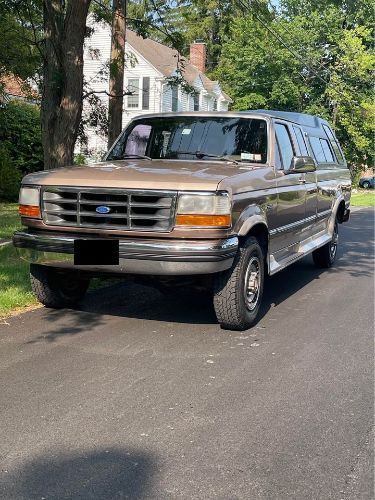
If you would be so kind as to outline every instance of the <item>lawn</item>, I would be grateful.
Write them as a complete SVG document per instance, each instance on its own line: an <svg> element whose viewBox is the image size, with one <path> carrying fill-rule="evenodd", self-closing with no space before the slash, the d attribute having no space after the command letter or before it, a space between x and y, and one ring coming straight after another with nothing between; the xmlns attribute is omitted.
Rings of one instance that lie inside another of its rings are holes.
<svg viewBox="0 0 375 500"><path fill-rule="evenodd" d="M12 245L0 246L0 318L5 316L15 309L37 304L37 301L32 293L29 278L29 265L19 259L15 249Z"/></svg>
<svg viewBox="0 0 375 500"><path fill-rule="evenodd" d="M10 239L14 231L15 231L21 227L20 218L18 214L18 203L0 203L0 239Z"/></svg>
<svg viewBox="0 0 375 500"><path fill-rule="evenodd" d="M354 207L358 206L371 207L375 206L375 190L363 191L362 190L355 193L353 193L351 199L351 206L355 206Z"/></svg>

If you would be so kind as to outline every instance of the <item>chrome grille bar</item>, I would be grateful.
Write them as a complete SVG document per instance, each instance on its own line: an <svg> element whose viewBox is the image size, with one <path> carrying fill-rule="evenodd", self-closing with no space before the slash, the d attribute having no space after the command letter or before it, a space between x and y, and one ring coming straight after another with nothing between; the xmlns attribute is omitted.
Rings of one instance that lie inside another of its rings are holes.
<svg viewBox="0 0 375 500"><path fill-rule="evenodd" d="M139 190L125 190L114 188L97 188L48 186L42 188L42 213L44 224L58 226L117 229L143 231L169 231L173 228L177 196L177 191ZM108 213L99 213L95 211L99 206L108 209Z"/></svg>

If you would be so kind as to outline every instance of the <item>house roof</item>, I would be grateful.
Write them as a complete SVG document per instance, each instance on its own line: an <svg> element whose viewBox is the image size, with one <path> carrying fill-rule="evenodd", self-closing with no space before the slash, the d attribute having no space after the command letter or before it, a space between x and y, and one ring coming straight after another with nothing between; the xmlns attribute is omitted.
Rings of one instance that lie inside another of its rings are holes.
<svg viewBox="0 0 375 500"><path fill-rule="evenodd" d="M38 99L38 94L32 89L28 83L13 74L9 73L10 74L2 75L0 77L0 85L3 86L3 92L9 96L24 99L29 99L33 100Z"/></svg>
<svg viewBox="0 0 375 500"><path fill-rule="evenodd" d="M178 63L178 58L180 58L182 71L185 80L191 85L200 77L203 86L208 93L213 93L215 87L219 82L211 80L195 66L190 63L188 59L180 55L178 51L149 38L143 38L131 30L127 30L127 42L140 54L157 69L160 73L166 77L172 76L176 71ZM231 98L221 90L221 93L225 99L231 102Z"/></svg>

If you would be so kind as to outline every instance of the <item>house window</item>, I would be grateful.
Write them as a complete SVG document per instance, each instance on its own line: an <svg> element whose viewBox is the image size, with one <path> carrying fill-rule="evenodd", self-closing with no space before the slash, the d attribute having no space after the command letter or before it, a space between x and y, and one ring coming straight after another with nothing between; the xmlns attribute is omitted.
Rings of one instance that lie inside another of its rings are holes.
<svg viewBox="0 0 375 500"><path fill-rule="evenodd" d="M133 95L129 95L127 100L128 108L138 108L139 106L139 79L137 78L129 78L128 81L128 91L133 93L131 94Z"/></svg>
<svg viewBox="0 0 375 500"><path fill-rule="evenodd" d="M150 77L143 77L142 88L142 109L147 110L149 109L150 95Z"/></svg>
<svg viewBox="0 0 375 500"><path fill-rule="evenodd" d="M214 99L213 104L213 110L216 111L218 110L218 103L217 99Z"/></svg>
<svg viewBox="0 0 375 500"><path fill-rule="evenodd" d="M173 86L172 89L172 111L174 112L178 111L178 88L177 86Z"/></svg>
<svg viewBox="0 0 375 500"><path fill-rule="evenodd" d="M198 93L194 93L193 98L193 110L195 111L199 111L199 97L200 97Z"/></svg>

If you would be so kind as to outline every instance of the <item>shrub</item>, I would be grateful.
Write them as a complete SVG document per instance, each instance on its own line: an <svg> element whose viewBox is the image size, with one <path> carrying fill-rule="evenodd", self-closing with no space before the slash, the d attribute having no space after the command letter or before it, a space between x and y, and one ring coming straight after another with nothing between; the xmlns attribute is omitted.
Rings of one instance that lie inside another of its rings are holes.
<svg viewBox="0 0 375 500"><path fill-rule="evenodd" d="M13 162L7 149L4 145L0 145L0 199L6 201L17 201L22 175L20 171L17 166Z"/></svg>
<svg viewBox="0 0 375 500"><path fill-rule="evenodd" d="M0 143L4 145L8 151L13 164L18 167L23 175L33 171L43 170L43 152L41 139L40 116L40 111L39 107L22 101L12 100L0 111Z"/></svg>

